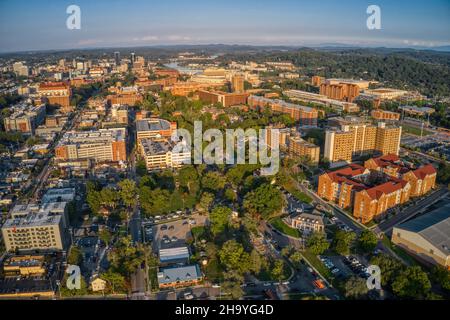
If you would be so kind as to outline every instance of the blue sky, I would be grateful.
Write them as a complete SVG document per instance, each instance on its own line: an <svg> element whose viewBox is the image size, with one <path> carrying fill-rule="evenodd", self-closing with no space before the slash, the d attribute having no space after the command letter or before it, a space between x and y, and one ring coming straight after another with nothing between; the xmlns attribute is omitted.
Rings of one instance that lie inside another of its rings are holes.
<svg viewBox="0 0 450 320"><path fill-rule="evenodd" d="M417 46L437 46L450 44L450 0L373 0L369 1L363 0L235 0L220 1L210 0L135 0L131 1L119 0L28 0L0 0L0 51L38 50L101 47L118 47L169 44L208 44L213 43L271 45L316 45L326 43L341 43L365 46L385 46L394 47ZM366 26L366 9L371 3L381 7L382 30L368 30ZM70 30L66 29L66 7L76 3L81 9L81 30Z"/></svg>

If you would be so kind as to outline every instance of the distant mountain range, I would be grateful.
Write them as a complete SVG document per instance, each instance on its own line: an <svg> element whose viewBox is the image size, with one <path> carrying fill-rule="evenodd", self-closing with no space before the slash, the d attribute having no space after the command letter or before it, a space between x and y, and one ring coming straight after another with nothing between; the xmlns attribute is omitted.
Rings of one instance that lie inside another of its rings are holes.
<svg viewBox="0 0 450 320"><path fill-rule="evenodd" d="M137 47L109 47L87 48L68 49L32 50L17 52L10 52L0 53L0 56L25 55L30 55L41 54L46 52L50 53L75 52L85 52L102 51L107 52L119 50L126 51L137 51L140 49L148 50L157 49L169 52L182 50L191 51L204 51L226 53L235 52L268 51L289 51L303 49L310 49L324 51L357 50L373 50L387 53L397 51L430 51L446 53L450 52L450 45L433 47L421 46L401 46L393 47L371 46L364 46L341 43L325 43L313 45L263 45L229 44L219 44L191 44L169 45L135 46Z"/></svg>

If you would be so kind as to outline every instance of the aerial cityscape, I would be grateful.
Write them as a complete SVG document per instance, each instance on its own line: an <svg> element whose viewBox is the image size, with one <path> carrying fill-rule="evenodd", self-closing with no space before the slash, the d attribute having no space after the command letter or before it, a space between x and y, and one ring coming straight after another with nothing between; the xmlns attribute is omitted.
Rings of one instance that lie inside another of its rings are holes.
<svg viewBox="0 0 450 320"><path fill-rule="evenodd" d="M268 302L287 300L450 300L450 2L430 0L425 11L415 0L400 14L394 4L383 0L374 6L362 1L347 1L349 21L340 23L335 1L324 1L319 5L301 1L261 2L214 4L205 1L158 3L151 1L80 1L72 3L8 1L0 2L0 212L0 300L165 300L193 302L200 300L260 300ZM324 24L308 16L329 5L332 12L322 12ZM418 26L411 26L418 14L424 15ZM29 22L31 11L41 19ZM183 303L180 315L191 313ZM297 8L300 21L293 21Z"/></svg>

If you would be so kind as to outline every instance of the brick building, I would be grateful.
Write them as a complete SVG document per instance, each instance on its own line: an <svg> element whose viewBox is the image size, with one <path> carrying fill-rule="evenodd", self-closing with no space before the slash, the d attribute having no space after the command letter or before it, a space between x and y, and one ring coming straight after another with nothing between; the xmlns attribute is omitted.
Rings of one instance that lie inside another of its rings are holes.
<svg viewBox="0 0 450 320"><path fill-rule="evenodd" d="M287 114L296 121L299 121L300 125L309 126L317 126L318 111L316 109L305 106L290 103L280 100L272 99L268 99L263 97L251 95L248 99L248 104L251 108L256 109L261 109L267 107L269 107L273 112L277 112Z"/></svg>
<svg viewBox="0 0 450 320"><path fill-rule="evenodd" d="M38 93L43 100L47 100L49 104L56 105L61 105L63 112L69 112L73 111L73 106L70 105L70 101L72 92L69 84L65 82L47 82L45 83L41 83L38 88Z"/></svg>

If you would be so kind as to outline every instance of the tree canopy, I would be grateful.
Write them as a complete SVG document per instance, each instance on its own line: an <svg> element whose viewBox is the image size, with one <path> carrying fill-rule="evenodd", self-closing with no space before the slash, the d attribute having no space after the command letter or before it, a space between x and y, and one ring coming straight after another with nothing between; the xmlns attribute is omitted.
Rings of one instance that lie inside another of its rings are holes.
<svg viewBox="0 0 450 320"><path fill-rule="evenodd" d="M250 214L255 215L259 215L266 220L277 213L282 209L283 203L283 199L281 193L275 186L265 183L258 187L253 191L251 191L245 195L243 206Z"/></svg>

